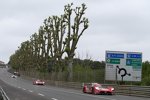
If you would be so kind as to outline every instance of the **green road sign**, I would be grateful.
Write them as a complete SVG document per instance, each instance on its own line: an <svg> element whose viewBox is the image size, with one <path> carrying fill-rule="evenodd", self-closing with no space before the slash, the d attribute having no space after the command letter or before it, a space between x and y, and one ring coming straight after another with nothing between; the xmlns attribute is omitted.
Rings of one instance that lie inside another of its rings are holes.
<svg viewBox="0 0 150 100"><path fill-rule="evenodd" d="M120 59L107 59L106 62L110 64L120 64Z"/></svg>
<svg viewBox="0 0 150 100"><path fill-rule="evenodd" d="M142 60L140 59L126 59L126 65L129 66L142 66Z"/></svg>
<svg viewBox="0 0 150 100"><path fill-rule="evenodd" d="M135 70L143 69L142 68L142 66L133 66L132 68Z"/></svg>

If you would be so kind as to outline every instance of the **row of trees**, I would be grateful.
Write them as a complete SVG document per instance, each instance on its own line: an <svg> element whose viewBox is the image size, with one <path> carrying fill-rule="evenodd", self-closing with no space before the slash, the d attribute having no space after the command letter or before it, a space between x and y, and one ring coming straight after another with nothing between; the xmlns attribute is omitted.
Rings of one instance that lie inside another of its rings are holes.
<svg viewBox="0 0 150 100"><path fill-rule="evenodd" d="M52 71L58 72L67 69L68 73L68 78L71 79L72 75L72 69L73 59L75 55L75 51L77 47L77 43L78 43L80 38L88 27L89 23L88 18L84 17L85 11L87 8L85 4L83 4L79 7L73 8L73 3L69 4L64 6L64 14L63 14L59 16L51 16L45 19L44 21L44 25L40 26L39 30L30 37L30 40L23 42L16 52L10 57L10 65L15 69L23 69L21 70L33 69L41 71L46 71L47 69L51 72ZM67 68L65 68L64 64L67 64Z"/></svg>

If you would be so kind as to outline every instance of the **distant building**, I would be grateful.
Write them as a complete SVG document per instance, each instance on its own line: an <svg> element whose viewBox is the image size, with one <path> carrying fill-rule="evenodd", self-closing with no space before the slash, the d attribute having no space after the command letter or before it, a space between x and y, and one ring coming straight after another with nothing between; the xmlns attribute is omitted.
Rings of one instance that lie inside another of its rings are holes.
<svg viewBox="0 0 150 100"><path fill-rule="evenodd" d="M6 64L2 61L0 61L0 64Z"/></svg>
<svg viewBox="0 0 150 100"><path fill-rule="evenodd" d="M0 67L5 67L6 66L4 62L2 61L0 61Z"/></svg>

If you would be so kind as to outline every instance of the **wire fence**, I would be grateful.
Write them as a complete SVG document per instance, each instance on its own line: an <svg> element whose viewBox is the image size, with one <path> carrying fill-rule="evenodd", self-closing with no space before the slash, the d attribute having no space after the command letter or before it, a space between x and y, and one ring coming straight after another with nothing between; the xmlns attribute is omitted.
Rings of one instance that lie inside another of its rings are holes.
<svg viewBox="0 0 150 100"><path fill-rule="evenodd" d="M31 77L36 78L47 80L58 81L65 81L80 82L95 82L104 83L104 69L97 69L99 70L94 70L86 71L86 70L82 72L73 72L72 79L70 80L68 80L68 73L66 72L52 72L50 73L46 72L48 73L43 73L36 71L30 71L32 70L28 71L20 71L21 74L27 76Z"/></svg>

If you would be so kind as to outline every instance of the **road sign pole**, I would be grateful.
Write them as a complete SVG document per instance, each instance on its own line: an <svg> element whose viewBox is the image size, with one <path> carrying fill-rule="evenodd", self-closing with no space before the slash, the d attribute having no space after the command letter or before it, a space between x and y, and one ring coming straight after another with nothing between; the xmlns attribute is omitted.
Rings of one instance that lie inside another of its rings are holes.
<svg viewBox="0 0 150 100"><path fill-rule="evenodd" d="M117 84L117 65L116 67L116 86Z"/></svg>

